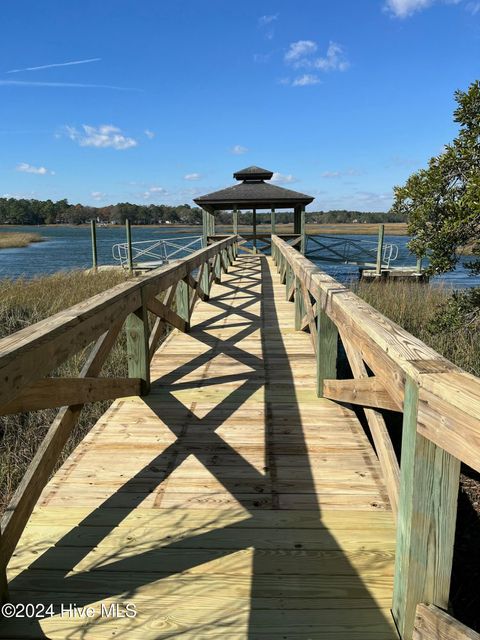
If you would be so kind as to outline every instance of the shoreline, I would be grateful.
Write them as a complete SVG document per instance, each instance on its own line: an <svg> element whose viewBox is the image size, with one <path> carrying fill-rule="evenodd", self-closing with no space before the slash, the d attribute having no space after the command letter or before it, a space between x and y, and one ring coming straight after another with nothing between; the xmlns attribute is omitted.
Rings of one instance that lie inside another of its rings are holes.
<svg viewBox="0 0 480 640"><path fill-rule="evenodd" d="M378 232L379 223L321 223L310 224L306 223L306 232L312 234L315 232L319 234L362 235L376 235ZM90 228L88 223L76 225L66 223L64 224L32 225L0 225L0 230L16 227L34 228L38 229L47 228ZM202 225L182 224L178 224L136 225L132 224L132 228L175 229L190 229L198 227L200 236L202 229ZM389 222L385 222L385 235L393 235L404 236L408 235L407 230L407 223ZM276 228L279 233L291 233L293 228L293 224L277 224ZM117 224L118 225L109 224L105 227L97 226L97 232L101 233L103 229L109 230L122 228L125 225ZM270 231L270 224L257 224L257 233ZM245 231L251 232L252 227L248 225L239 225L239 232ZM217 225L216 230L231 230L231 225Z"/></svg>

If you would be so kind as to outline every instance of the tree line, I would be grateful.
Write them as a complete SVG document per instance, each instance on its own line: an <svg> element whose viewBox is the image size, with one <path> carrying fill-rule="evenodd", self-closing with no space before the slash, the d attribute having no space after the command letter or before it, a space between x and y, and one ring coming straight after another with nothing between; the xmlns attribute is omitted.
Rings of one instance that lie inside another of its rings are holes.
<svg viewBox="0 0 480 640"><path fill-rule="evenodd" d="M68 203L67 198L57 201L28 199L0 198L0 224L25 225L64 224L84 224L93 219L100 223L113 224L124 224L127 218L135 225L154 224L177 224L200 225L202 221L202 210L197 207L192 207L188 204L173 206L152 204L148 205L141 205L129 203L119 203L102 207L94 207ZM343 210L307 212L307 222L312 223L362 223L403 222L407 217L398 213L366 212ZM232 224L232 212L216 212L216 219L218 224ZM279 224L292 222L294 213L281 211L276 213L276 220ZM253 212L248 211L239 213L239 220L241 224L251 225L253 220ZM262 213L258 213L259 225L265 217ZM265 218L269 220L268 212Z"/></svg>

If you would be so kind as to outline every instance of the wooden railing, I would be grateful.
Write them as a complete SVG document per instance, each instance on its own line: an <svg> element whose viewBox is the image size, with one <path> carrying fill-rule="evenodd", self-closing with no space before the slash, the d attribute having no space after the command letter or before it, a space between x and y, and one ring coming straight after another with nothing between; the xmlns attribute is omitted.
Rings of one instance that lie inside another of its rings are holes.
<svg viewBox="0 0 480 640"><path fill-rule="evenodd" d="M56 407L61 407L46 436L15 493L1 521L0 550L0 584L3 598L7 598L6 567L36 503L58 461L62 450L78 420L82 407L86 403L126 396L147 394L150 386L150 362L168 324L182 331L188 331L191 315L197 299L207 299L213 282L218 281L237 255L239 237L231 236L194 253L187 258L156 269L148 275L127 281L57 314L0 340L0 415ZM128 378L100 378L101 370L124 324L127 336ZM78 378L46 377L72 356L94 342ZM150 329L149 313L156 319Z"/></svg>
<svg viewBox="0 0 480 640"><path fill-rule="evenodd" d="M448 605L455 530L460 461L480 472L480 379L466 373L371 307L347 288L322 271L277 236L272 236L272 255L286 288L287 299L295 302L295 323L297 330L309 330L317 360L317 391L319 396L362 406L374 443L397 525L396 561L392 612L402 639L412 639L417 604L424 603L446 609ZM403 412L403 422L400 469L381 409ZM354 378L345 380L337 379L338 336L343 345Z"/></svg>

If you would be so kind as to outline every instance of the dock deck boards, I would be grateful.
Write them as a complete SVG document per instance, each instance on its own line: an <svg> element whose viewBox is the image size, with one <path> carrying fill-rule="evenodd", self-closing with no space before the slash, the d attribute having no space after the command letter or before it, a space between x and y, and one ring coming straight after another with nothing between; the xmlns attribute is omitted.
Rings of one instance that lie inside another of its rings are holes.
<svg viewBox="0 0 480 640"><path fill-rule="evenodd" d="M309 334L294 330L294 306L285 300L285 293L270 257L241 255L220 283L213 286L210 301L196 304L189 335L174 331L152 359L152 392L146 397L117 399L46 487L8 567L12 601L54 604L57 615L39 621L13 620L2 625L1 638L179 638L183 640L216 639L312 639L387 640L398 638L390 613L396 531L376 456L355 414L343 405L315 397L315 360ZM137 617L107 617L101 605L134 603ZM91 605L95 617L91 619L79 608ZM67 605L78 607L75 618Z"/></svg>

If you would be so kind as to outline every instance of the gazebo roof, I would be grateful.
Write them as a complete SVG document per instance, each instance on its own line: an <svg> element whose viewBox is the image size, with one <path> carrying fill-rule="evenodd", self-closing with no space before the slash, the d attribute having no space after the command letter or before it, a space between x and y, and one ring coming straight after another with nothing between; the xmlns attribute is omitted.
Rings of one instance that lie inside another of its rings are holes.
<svg viewBox="0 0 480 640"><path fill-rule="evenodd" d="M210 211L219 210L254 208L272 208L277 207L286 208L309 204L315 199L311 196L265 182L273 177L273 172L255 166L251 166L233 174L235 178L243 181L230 187L195 198L194 202L203 208Z"/></svg>
<svg viewBox="0 0 480 640"><path fill-rule="evenodd" d="M273 176L273 172L256 166L250 166L234 173L233 176L236 180L270 180Z"/></svg>

